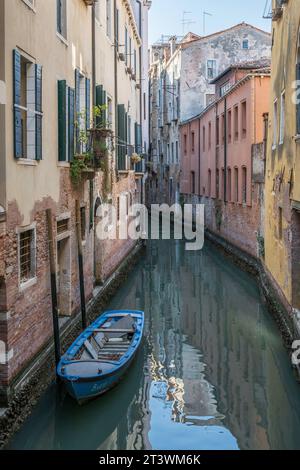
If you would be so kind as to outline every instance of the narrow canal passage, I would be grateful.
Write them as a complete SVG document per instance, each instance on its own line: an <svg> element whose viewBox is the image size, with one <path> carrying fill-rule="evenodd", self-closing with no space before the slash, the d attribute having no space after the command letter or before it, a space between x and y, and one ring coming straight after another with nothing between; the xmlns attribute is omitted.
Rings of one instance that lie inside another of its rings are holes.
<svg viewBox="0 0 300 470"><path fill-rule="evenodd" d="M119 386L101 398L81 407L58 391L54 384L44 395L23 427L9 446L15 449L221 449L300 449L300 388L295 379L275 324L261 301L255 281L232 264L215 249L207 244L202 253L185 252L183 241L149 241L147 252L109 306L113 309L125 308L144 309L146 313L146 338L142 349L129 373Z"/></svg>

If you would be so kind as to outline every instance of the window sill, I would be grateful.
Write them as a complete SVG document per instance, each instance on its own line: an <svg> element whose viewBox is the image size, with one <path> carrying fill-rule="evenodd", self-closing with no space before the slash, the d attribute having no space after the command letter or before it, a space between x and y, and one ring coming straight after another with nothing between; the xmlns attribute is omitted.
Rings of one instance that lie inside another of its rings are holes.
<svg viewBox="0 0 300 470"><path fill-rule="evenodd" d="M36 166L38 165L38 161L37 160L33 160L24 158L20 158L16 160L18 165L31 166Z"/></svg>
<svg viewBox="0 0 300 470"><path fill-rule="evenodd" d="M59 40L67 47L69 46L69 44L66 38L65 38L58 32L56 32L56 35Z"/></svg>
<svg viewBox="0 0 300 470"><path fill-rule="evenodd" d="M57 162L57 166L61 168L70 168L70 162Z"/></svg>
<svg viewBox="0 0 300 470"><path fill-rule="evenodd" d="M29 280L25 282L20 284L19 289L22 292L28 288L32 287L33 286L37 283L37 277L33 277L35 278L29 279Z"/></svg>
<svg viewBox="0 0 300 470"><path fill-rule="evenodd" d="M295 142L299 143L300 141L300 134L296 134L298 135L295 135L294 140L295 138Z"/></svg>
<svg viewBox="0 0 300 470"><path fill-rule="evenodd" d="M32 3L28 0L22 0L25 5L34 13L36 13L36 9L34 3Z"/></svg>

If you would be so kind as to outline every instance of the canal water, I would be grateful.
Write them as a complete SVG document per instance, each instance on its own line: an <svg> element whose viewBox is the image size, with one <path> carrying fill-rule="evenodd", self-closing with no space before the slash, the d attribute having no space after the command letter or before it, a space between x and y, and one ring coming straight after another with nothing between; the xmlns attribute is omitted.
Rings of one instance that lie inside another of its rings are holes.
<svg viewBox="0 0 300 470"><path fill-rule="evenodd" d="M182 241L153 241L148 244L148 250L108 307L114 309L129 308L146 310L145 340L134 364L121 384L102 398L80 407L53 384L41 399L23 427L10 444L12 449L98 449L102 450L149 449L157 450L168 449L198 450L210 449L300 449L300 386L296 381L292 372L289 358L284 349L275 324L261 301L255 281L222 256L219 251L208 245L200 252L187 252Z"/></svg>

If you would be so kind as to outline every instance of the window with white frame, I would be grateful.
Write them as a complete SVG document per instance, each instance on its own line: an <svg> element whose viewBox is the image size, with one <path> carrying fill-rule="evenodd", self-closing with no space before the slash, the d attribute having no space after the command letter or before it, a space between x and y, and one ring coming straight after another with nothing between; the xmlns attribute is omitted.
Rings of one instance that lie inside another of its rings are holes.
<svg viewBox="0 0 300 470"><path fill-rule="evenodd" d="M249 48L249 43L248 39L244 39L246 40L243 40L242 44L242 48L245 50L248 50Z"/></svg>
<svg viewBox="0 0 300 470"><path fill-rule="evenodd" d="M27 282L32 279L36 277L36 241L35 228L30 228L32 229L20 230L18 234L18 240L19 262L19 279L21 285Z"/></svg>
<svg viewBox="0 0 300 470"><path fill-rule="evenodd" d="M280 128L279 143L282 144L283 144L284 140L285 128L285 91L283 91L281 95L281 99L280 118Z"/></svg>
<svg viewBox="0 0 300 470"><path fill-rule="evenodd" d="M66 39L67 37L67 4L66 0L56 0L57 14L57 31L60 35Z"/></svg>
<svg viewBox="0 0 300 470"><path fill-rule="evenodd" d="M207 63L207 79L210 80L214 79L217 75L217 61L215 60L208 60Z"/></svg>

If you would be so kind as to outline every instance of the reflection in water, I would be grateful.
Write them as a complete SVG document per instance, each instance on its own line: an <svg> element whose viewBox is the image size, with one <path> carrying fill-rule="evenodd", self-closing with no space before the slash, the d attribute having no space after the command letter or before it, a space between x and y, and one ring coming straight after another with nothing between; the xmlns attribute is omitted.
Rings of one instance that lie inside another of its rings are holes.
<svg viewBox="0 0 300 470"><path fill-rule="evenodd" d="M199 253L185 252L183 241L149 242L147 253L108 307L144 309L146 313L146 338L136 361L121 384L103 397L80 408L53 384L11 444L11 448L108 449L300 449L300 389L295 379L275 325L261 302L256 284L250 277L222 258L219 252L209 246Z"/></svg>

